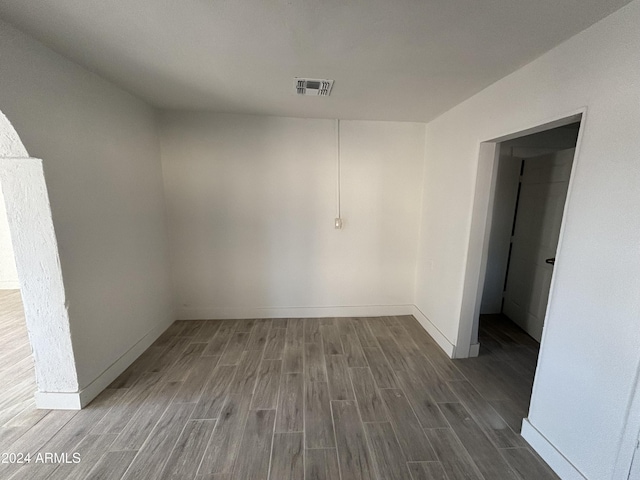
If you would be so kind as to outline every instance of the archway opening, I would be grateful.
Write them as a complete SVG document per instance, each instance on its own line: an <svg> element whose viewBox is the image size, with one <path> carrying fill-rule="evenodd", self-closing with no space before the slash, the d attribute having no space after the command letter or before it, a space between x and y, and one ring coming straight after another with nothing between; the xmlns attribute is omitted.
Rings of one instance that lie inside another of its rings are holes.
<svg viewBox="0 0 640 480"><path fill-rule="evenodd" d="M42 160L30 157L17 133L7 118L0 111L0 185L5 205L7 224L11 240L23 306L29 344L33 355L36 385L35 402L38 408L55 408L80 409L77 399L78 383L65 298L65 294L56 238L44 173ZM9 359L8 369L16 368Z"/></svg>

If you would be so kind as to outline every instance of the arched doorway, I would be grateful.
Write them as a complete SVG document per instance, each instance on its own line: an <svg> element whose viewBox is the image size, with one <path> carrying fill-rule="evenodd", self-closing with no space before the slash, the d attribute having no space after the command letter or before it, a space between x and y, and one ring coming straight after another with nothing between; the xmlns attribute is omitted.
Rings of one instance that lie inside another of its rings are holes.
<svg viewBox="0 0 640 480"><path fill-rule="evenodd" d="M72 346L66 300L57 244L44 174L42 160L30 157L17 133L7 118L0 111L0 182L4 196L8 220L22 295L29 338L34 358L37 388L36 395L37 408L50 408L79 409L77 372Z"/></svg>

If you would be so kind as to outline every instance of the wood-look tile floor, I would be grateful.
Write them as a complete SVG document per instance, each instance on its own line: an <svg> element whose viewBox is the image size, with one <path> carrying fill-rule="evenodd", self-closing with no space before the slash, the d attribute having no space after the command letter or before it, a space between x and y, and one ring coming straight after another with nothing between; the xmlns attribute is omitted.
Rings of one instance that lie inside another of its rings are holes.
<svg viewBox="0 0 640 480"><path fill-rule="evenodd" d="M34 392L36 388L32 354L27 332L21 297L19 290L0 290L0 425L4 425L21 412L28 409L35 409Z"/></svg>
<svg viewBox="0 0 640 480"><path fill-rule="evenodd" d="M310 480L545 479L557 478L515 431L520 427L514 417L522 414L522 397L530 386L535 360L535 347L516 329L503 328L500 318L482 330L483 354L478 360L450 361L412 316L368 318L189 321L176 322L145 353L88 407L78 412L25 410L0 427L0 452L80 454L80 463L0 464L0 478L27 479L89 479Z"/></svg>

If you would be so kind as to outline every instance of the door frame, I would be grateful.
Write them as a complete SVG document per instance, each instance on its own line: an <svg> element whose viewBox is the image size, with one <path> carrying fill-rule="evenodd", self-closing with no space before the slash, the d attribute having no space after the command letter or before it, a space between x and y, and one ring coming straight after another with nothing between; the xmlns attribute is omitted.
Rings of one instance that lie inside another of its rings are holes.
<svg viewBox="0 0 640 480"><path fill-rule="evenodd" d="M477 338L481 303L488 255L490 230L493 214L499 155L499 143L578 122L580 125L565 204L565 211L572 194L576 168L579 163L579 154L586 123L586 107L535 125L516 130L496 138L481 141L479 145L476 180L463 289L458 335L453 358L465 358L479 355L479 344ZM567 214L563 214L557 250L560 250L563 240ZM552 277L548 301L548 305L552 299L554 288L554 278ZM543 326L542 345L546 331Z"/></svg>

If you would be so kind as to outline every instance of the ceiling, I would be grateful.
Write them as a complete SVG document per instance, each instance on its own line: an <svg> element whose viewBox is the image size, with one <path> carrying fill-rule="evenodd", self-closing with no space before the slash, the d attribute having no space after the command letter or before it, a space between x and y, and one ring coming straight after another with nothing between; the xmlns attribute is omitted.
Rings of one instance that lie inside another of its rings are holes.
<svg viewBox="0 0 640 480"><path fill-rule="evenodd" d="M410 121L428 121L626 4L631 0L223 0L0 0L0 17L64 55L158 107L303 117ZM331 97L295 96L293 85L294 76L335 79Z"/></svg>

